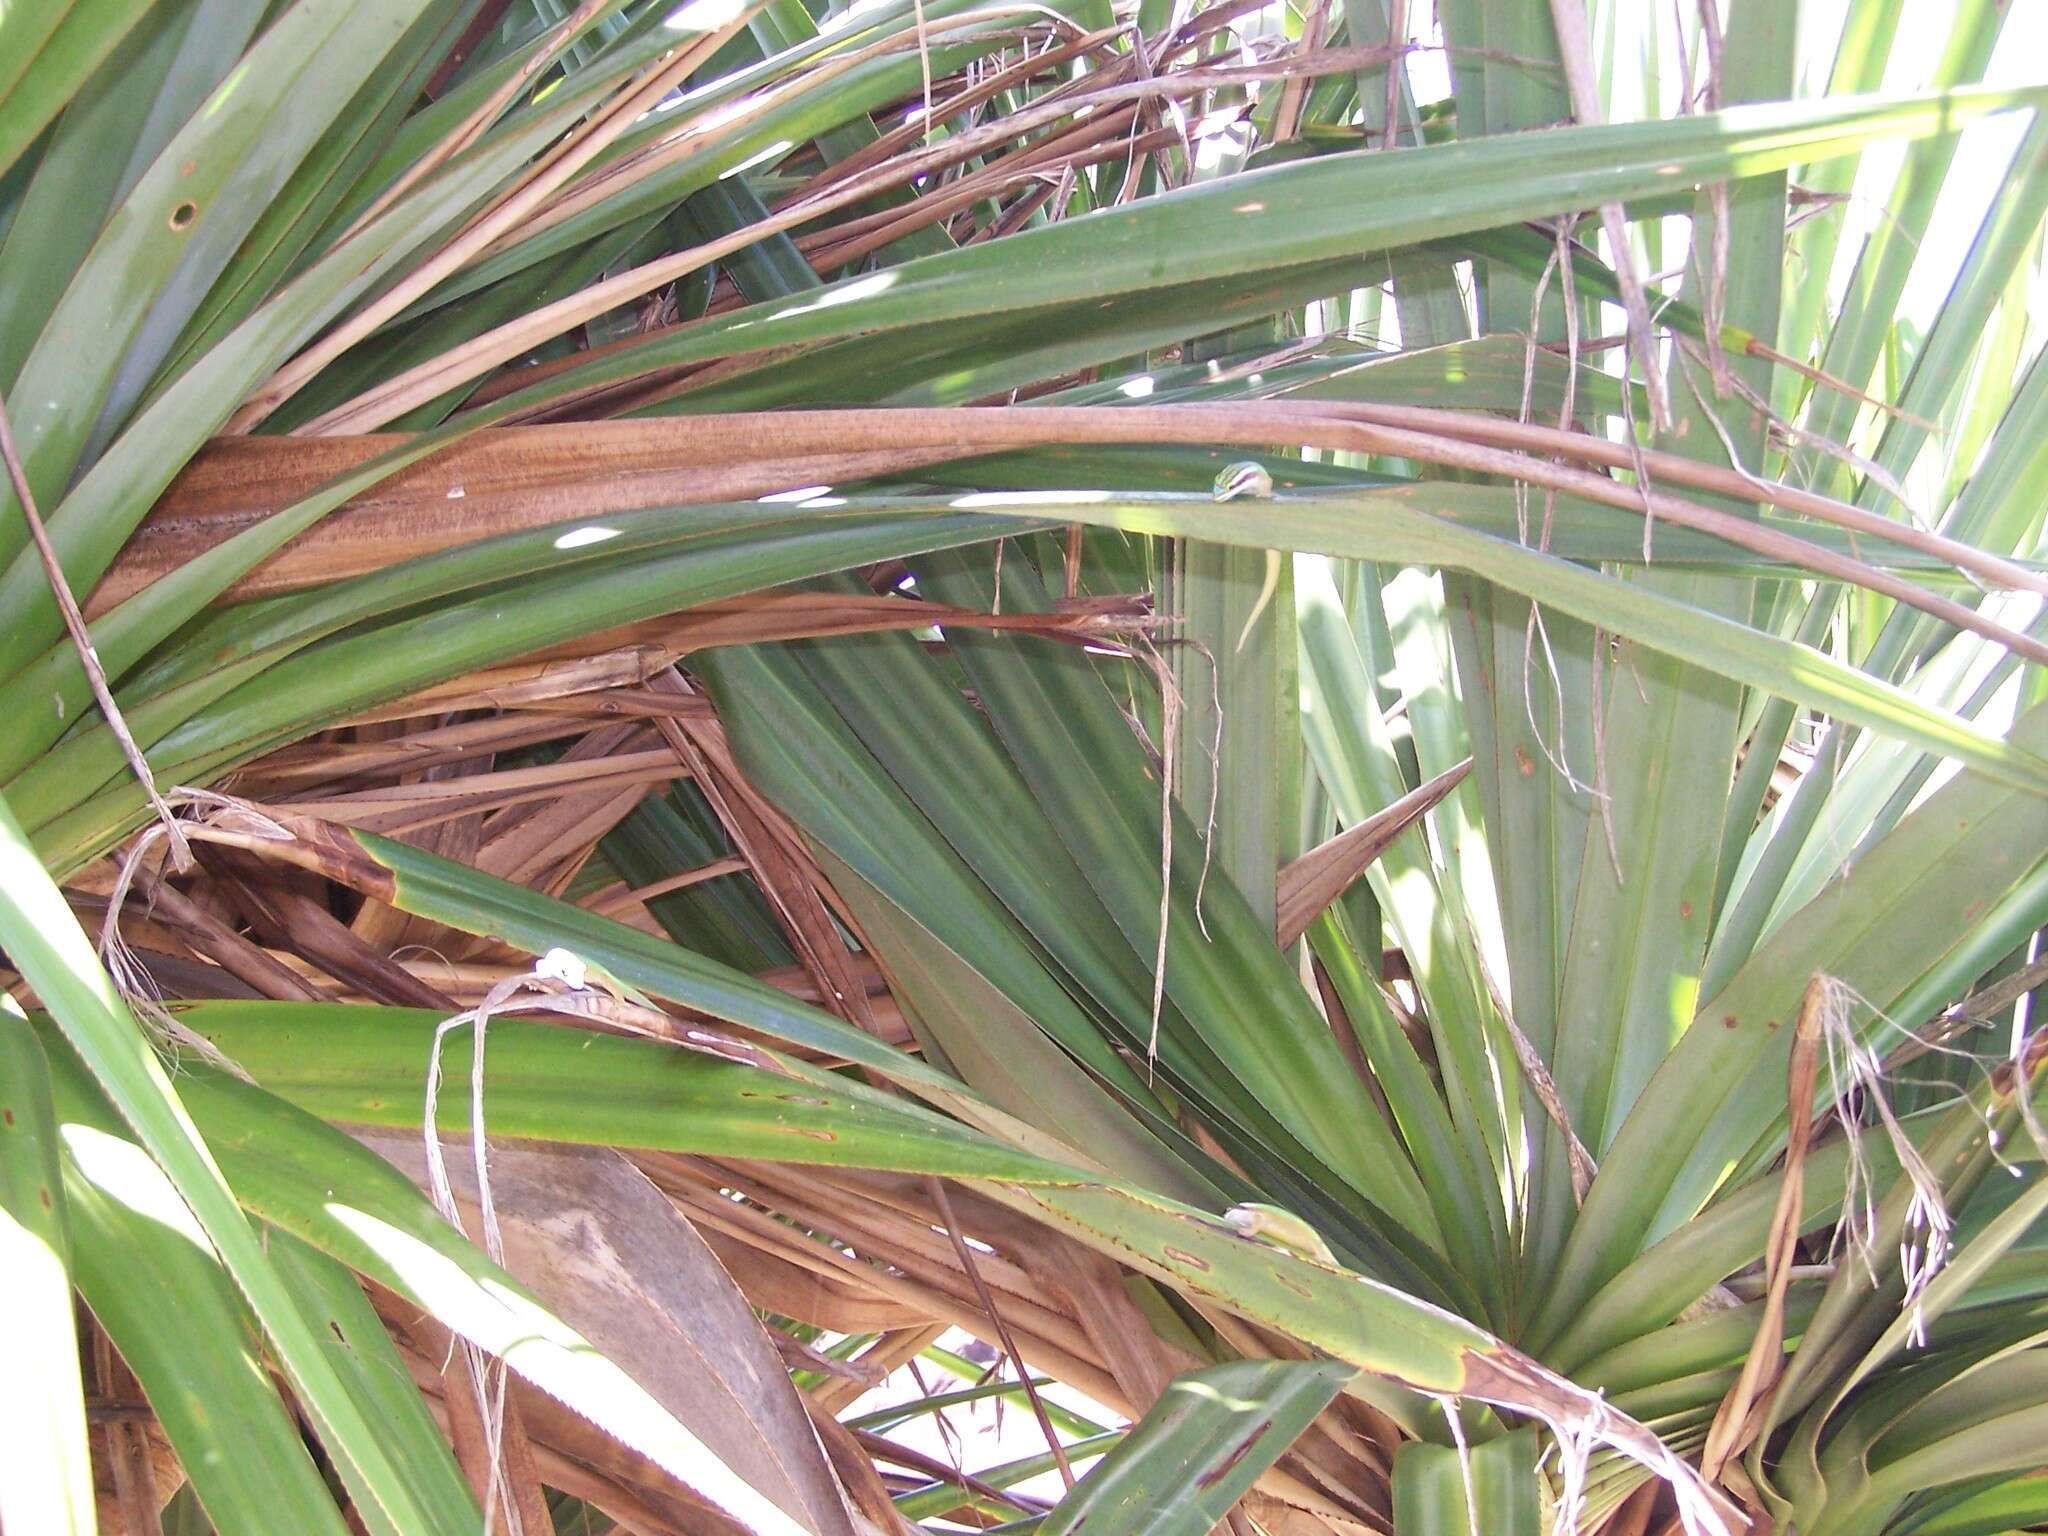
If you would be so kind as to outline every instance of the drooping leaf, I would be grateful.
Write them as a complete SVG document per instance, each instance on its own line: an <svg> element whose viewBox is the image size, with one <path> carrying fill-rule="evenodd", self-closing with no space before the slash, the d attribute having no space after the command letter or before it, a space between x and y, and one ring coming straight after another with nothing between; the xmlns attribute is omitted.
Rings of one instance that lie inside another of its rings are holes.
<svg viewBox="0 0 2048 1536"><path fill-rule="evenodd" d="M8 1358L21 1362L18 1389L6 1394L0 1412L0 1518L13 1528L88 1536L94 1530L93 1493L71 1292L70 1232L60 1158L61 1148L45 1053L11 998L0 1006L0 1269L11 1277L6 1318Z"/></svg>
<svg viewBox="0 0 2048 1536"><path fill-rule="evenodd" d="M1083 1528L1143 1533L1147 1536L1200 1536L1215 1527L1254 1481L1335 1397L1352 1371L1336 1361L1236 1361L1176 1378L1139 1424L1046 1517L1038 1529L1050 1536L1069 1536Z"/></svg>

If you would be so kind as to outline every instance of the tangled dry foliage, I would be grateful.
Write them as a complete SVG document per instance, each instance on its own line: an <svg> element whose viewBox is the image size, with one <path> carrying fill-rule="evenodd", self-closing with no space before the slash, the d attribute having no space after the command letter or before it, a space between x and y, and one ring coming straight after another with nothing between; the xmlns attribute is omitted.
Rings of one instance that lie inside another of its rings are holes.
<svg viewBox="0 0 2048 1536"><path fill-rule="evenodd" d="M1971 90L1998 53L2004 6L1961 3L1922 94L1884 97L1889 5L1851 3L1822 89L1774 6L1443 5L1436 32L1394 3L655 5L632 0L76 0L0 11L1 706L8 870L0 1194L21 1238L0 1513L9 1531L676 1532L1207 1532L2006 1532L2048 1519L2039 1124L2048 727L2039 713L2048 390L2027 305L2048 195L2048 130L2033 122L1926 335L1900 306L1963 125L2048 101L2048 88ZM1844 284L1830 277L1858 154L1897 139L1905 163ZM1418 36L1454 94L1416 107ZM952 1433L1009 1414L999 1455Z"/></svg>

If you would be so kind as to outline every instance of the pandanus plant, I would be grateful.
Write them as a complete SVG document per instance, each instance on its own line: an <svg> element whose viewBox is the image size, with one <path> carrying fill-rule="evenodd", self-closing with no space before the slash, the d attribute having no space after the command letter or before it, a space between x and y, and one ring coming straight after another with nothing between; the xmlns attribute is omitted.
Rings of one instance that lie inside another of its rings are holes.
<svg viewBox="0 0 2048 1536"><path fill-rule="evenodd" d="M39 0L0 7L0 944L12 973L0 1038L2 1524L8 1532L771 1532L1637 1532L2004 1533L2048 1523L2040 932L2048 921L2048 716L2041 711L2048 390L2035 318L2048 165L2038 17L1995 0L1687 3L1056 0ZM931 1426L1009 1403L1045 1445L968 1456Z"/></svg>

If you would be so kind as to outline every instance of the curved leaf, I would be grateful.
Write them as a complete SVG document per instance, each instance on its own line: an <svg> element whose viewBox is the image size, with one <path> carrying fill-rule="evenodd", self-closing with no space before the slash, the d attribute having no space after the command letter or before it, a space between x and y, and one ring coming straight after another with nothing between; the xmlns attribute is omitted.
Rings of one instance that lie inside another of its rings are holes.
<svg viewBox="0 0 2048 1536"><path fill-rule="evenodd" d="M1039 1536L1073 1536L1084 1528L1146 1536L1206 1536L1269 1466L1340 1392L1352 1368L1332 1361L1245 1360L1224 1364L1176 1377L1146 1415L1038 1526Z"/></svg>

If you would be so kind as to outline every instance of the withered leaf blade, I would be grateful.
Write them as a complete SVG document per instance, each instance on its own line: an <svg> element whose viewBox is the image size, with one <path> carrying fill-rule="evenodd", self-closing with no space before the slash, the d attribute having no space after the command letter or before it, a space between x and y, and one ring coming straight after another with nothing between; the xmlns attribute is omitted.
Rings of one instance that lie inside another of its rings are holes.
<svg viewBox="0 0 2048 1536"><path fill-rule="evenodd" d="M718 1259L687 1219L625 1157L608 1149L493 1145L489 1163L490 1192L504 1238L506 1267L564 1319L628 1372L732 1470L816 1536L856 1536L844 1496L766 1331ZM364 1132L359 1139L420 1183L425 1180L425 1148L413 1137ZM471 1233L478 1233L476 1176L464 1141L446 1145L448 1173Z"/></svg>
<svg viewBox="0 0 2048 1536"><path fill-rule="evenodd" d="M1324 842L1284 867L1279 873L1276 936L1282 949L1293 945L1314 920L1377 859L1391 843L1456 788L1472 768L1472 759L1468 757L1376 814Z"/></svg>

